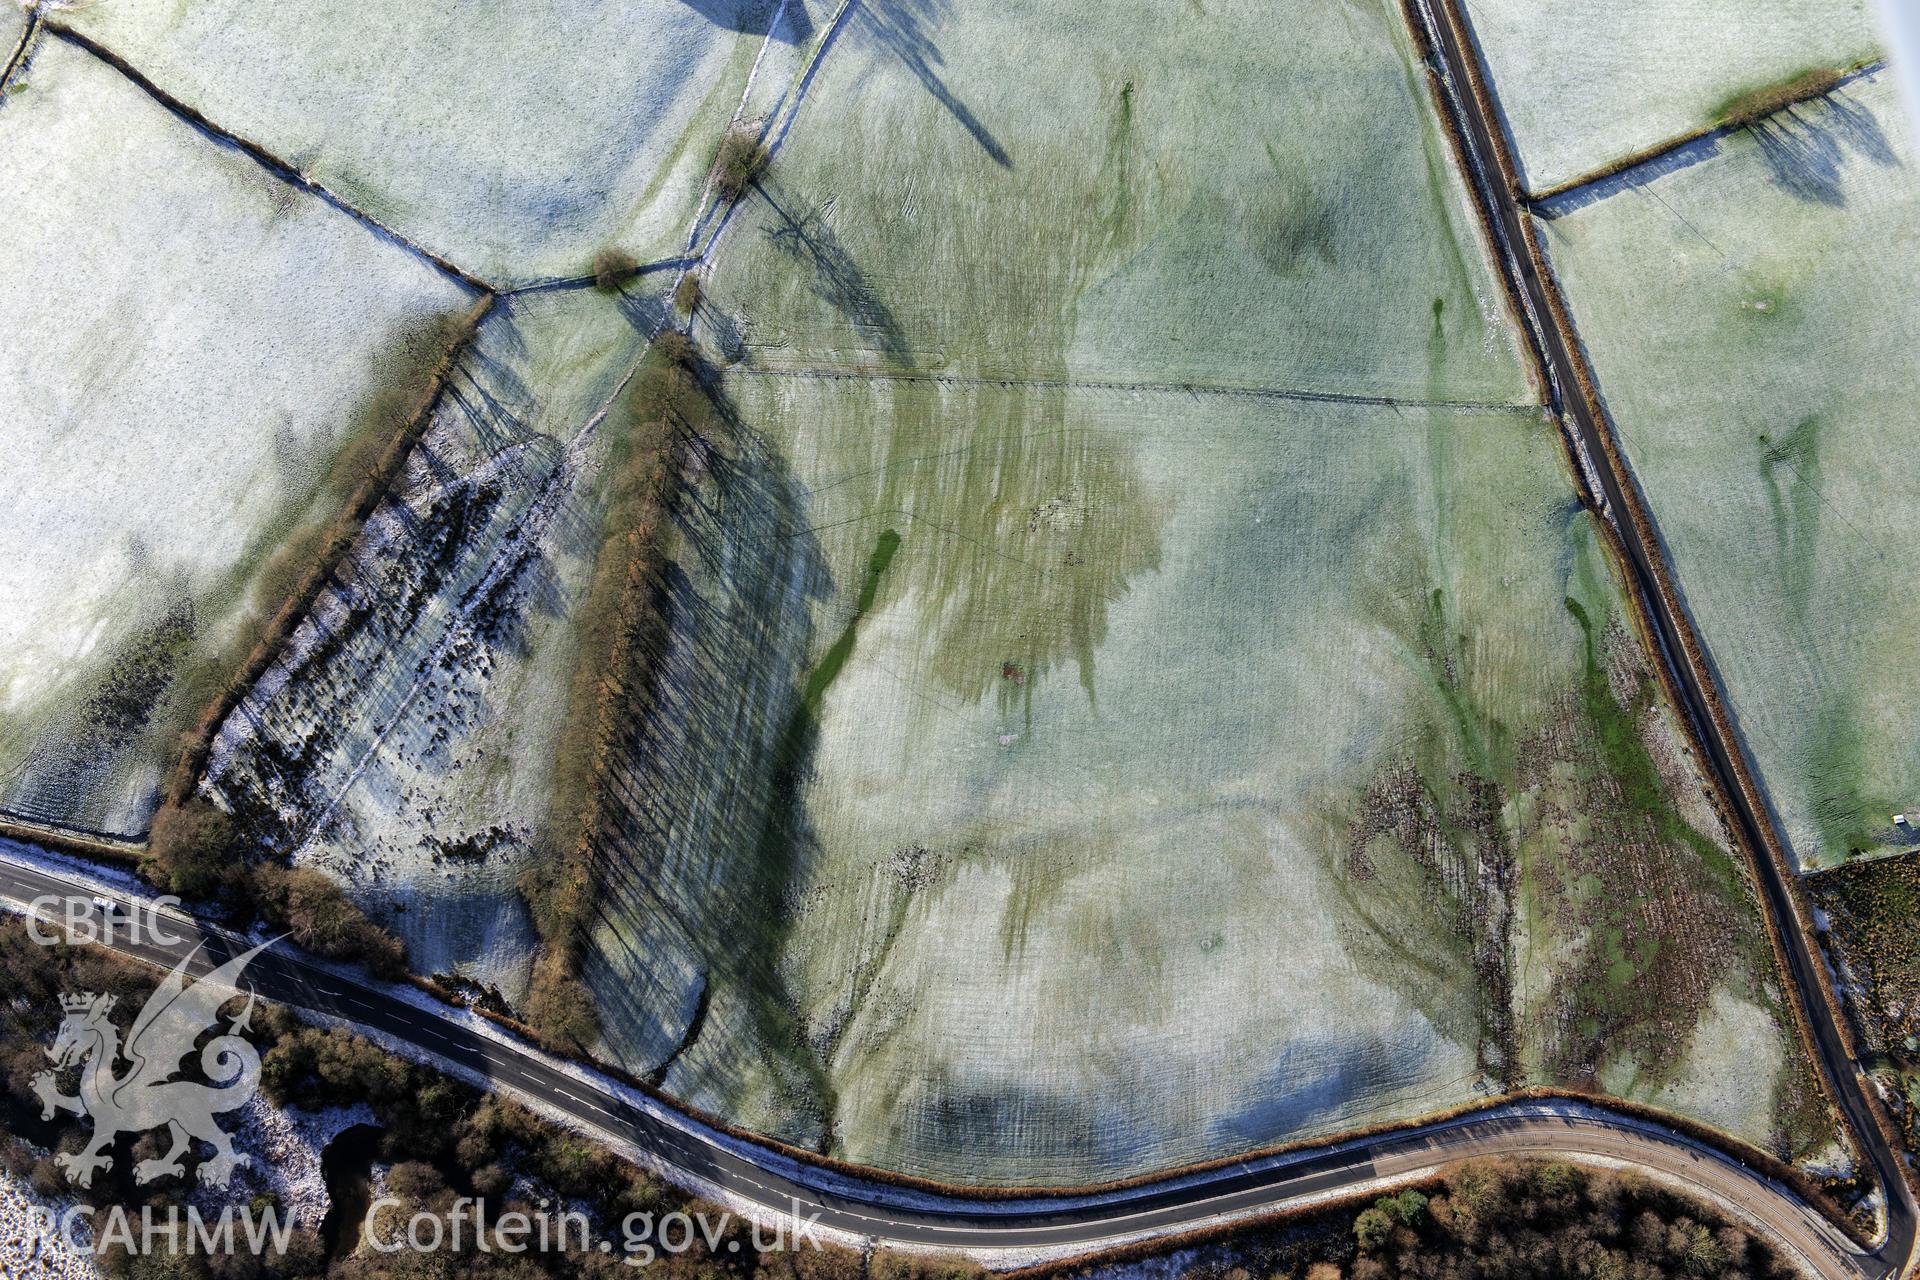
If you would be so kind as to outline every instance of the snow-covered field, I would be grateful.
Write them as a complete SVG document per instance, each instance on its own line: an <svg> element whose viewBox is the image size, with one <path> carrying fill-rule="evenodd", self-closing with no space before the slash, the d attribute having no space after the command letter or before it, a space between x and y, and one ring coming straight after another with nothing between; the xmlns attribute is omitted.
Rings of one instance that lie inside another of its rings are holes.
<svg viewBox="0 0 1920 1280"><path fill-rule="evenodd" d="M7 192L7 234L0 241L0 309L9 335L0 346L0 393L10 498L0 509L0 808L55 823L116 831L142 831L157 777L194 712L188 676L237 639L263 559L296 526L328 518L340 499L320 485L331 457L370 398L396 376L430 362L426 336L469 295L437 270L176 118L114 69L65 41L42 36L0 109L0 189Z"/></svg>
<svg viewBox="0 0 1920 1280"><path fill-rule="evenodd" d="M1920 507L1909 464L1920 312L1908 273L1920 235L1920 196L1910 129L1892 75L1880 73L1724 144L1697 164L1542 223L1548 245L1622 438L1673 557L1680 585L1731 696L1733 710L1794 853L1807 866L1914 842L1891 818L1920 804L1920 741L1911 728L1920 712L1920 604L1904 582Z"/></svg>
<svg viewBox="0 0 1920 1280"><path fill-rule="evenodd" d="M209 774L219 795L251 815L279 850L338 875L408 943L416 969L428 973L458 970L518 998L535 943L515 886L545 813L548 777L573 649L567 613L577 600L597 542L595 484L609 441L605 415L661 313L657 301L570 290L500 301L460 360L397 495L370 520L340 581L322 600L284 655L223 729Z"/></svg>
<svg viewBox="0 0 1920 1280"><path fill-rule="evenodd" d="M776 0L583 0L435 5L326 0L289 7L230 0L103 0L59 15L219 125L257 142L394 230L497 286L587 273L596 252L614 246L644 261L675 255L703 188L711 161L775 17ZM803 39L792 20L772 27L776 45Z"/></svg>
<svg viewBox="0 0 1920 1280"><path fill-rule="evenodd" d="M854 6L785 134L777 161L715 249L710 338L762 366L1279 387L1399 398L1532 401L1498 287L1422 83L1414 76L1398 6L1209 2L1205 11L1067 0L983 5L900 0Z"/></svg>
<svg viewBox="0 0 1920 1280"><path fill-rule="evenodd" d="M1844 66L1876 55L1877 36L1873 0L1777 0L1761 7L1738 0L1611 0L1473 0L1466 14L1491 70L1494 89L1513 136L1526 183L1534 191L1546 190L1662 142L1712 123L1718 109L1742 93L1782 82L1812 68Z"/></svg>

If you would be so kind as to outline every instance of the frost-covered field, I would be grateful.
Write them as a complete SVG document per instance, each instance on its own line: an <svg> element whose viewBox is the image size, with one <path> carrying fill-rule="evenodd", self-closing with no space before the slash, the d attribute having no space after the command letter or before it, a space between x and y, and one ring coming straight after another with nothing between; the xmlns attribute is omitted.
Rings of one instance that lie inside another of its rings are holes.
<svg viewBox="0 0 1920 1280"><path fill-rule="evenodd" d="M432 363L429 335L470 297L441 273L180 121L111 67L63 40L42 35L0 106L0 189L7 193L6 235L0 241L0 313L8 318L0 374L10 498L0 509L0 809L59 824L139 832L178 734L198 711L188 675L236 639L269 552L297 526L329 518L341 498L323 482L332 456L376 393Z"/></svg>
<svg viewBox="0 0 1920 1280"><path fill-rule="evenodd" d="M795 117L773 168L716 249L712 341L761 365L1275 387L1409 399L1522 402L1532 399L1504 318L1504 304L1420 80L1413 74L1398 6L1376 2L1339 6L1209 3L1205 17L1172 6L1114 7L1085 0L993 6L898 0L854 6Z"/></svg>
<svg viewBox="0 0 1920 1280"><path fill-rule="evenodd" d="M1749 899L1642 658L1549 426L1515 404L1531 393L1392 6L1289 12L1233 5L1104 42L1104 13L1067 4L1046 12L895 6L851 18L765 178L716 247L698 332L725 359L736 430L686 532L686 583L630 841L634 885L614 893L587 975L607 1014L608 1051L700 1106L849 1157L945 1178L1024 1182L1108 1177L1450 1105L1508 1081L1594 1082L1802 1152L1822 1143ZM1019 74L1037 43L1058 74Z"/></svg>
<svg viewBox="0 0 1920 1280"><path fill-rule="evenodd" d="M1543 191L1712 122L1722 107L1741 94L1790 79L1809 69L1849 65L1877 54L1874 0L1779 0L1759 7L1739 0L1618 0L1606 4L1577 0L1475 0L1466 14L1485 56L1528 188Z"/></svg>
<svg viewBox="0 0 1920 1280"><path fill-rule="evenodd" d="M608 442L603 417L661 314L655 302L577 291L527 295L498 302L456 367L398 494L369 521L342 579L321 601L283 656L224 728L210 772L215 787L275 848L339 875L407 941L417 970L462 972L518 998L534 941L514 884L530 857L529 840L545 818L547 779L573 651L567 612L577 599L598 540L594 482Z"/></svg>
<svg viewBox="0 0 1920 1280"><path fill-rule="evenodd" d="M1728 853L1537 396L1395 4L1220 3L1167 13L1070 0L1016 6L882 0L771 5L688 4L352 9L109 0L59 13L161 86L434 251L496 280L578 274L606 244L649 258L708 243L695 333L719 363L709 438L686 452L654 709L607 776L599 896L583 967L613 1060L727 1120L846 1157L943 1178L1009 1183L1092 1182L1435 1110L1522 1082L1588 1085L1673 1107L1798 1156L1825 1147L1742 874ZM518 1000L535 940L516 884L536 857L606 472L628 429L622 388L668 304L638 289L501 296L458 361L403 478L284 652L220 730L207 780L265 845L337 875L407 941L417 970L460 972ZM277 475L310 473L404 336L465 296L398 246L189 129L56 31L0 123L49 155L79 150L34 225L114 266L114 315L152 291L144 343L199 313L174 301L224 281L223 325L122 362L144 380L84 421L97 438L159 402L166 431L115 462L227 477L182 507L118 500L113 515L178 523L91 534L156 584L194 582L192 625L245 607L249 567L314 501ZM731 218L694 209L720 129L738 105L770 123L775 159ZM199 221L186 194L77 206L71 175L116 161L149 182L226 184ZM38 377L114 349L49 318L27 369ZM59 107L68 79L134 98L82 132ZM263 386L283 413L256 435L201 429ZM118 711L125 678L110 666L76 705ZM0 177L42 169L19 142L0 149ZM37 589L78 579L49 562L18 571ZM4 288L30 303L48 286L17 270ZM103 306L80 273L66 315Z"/></svg>
<svg viewBox="0 0 1920 1280"><path fill-rule="evenodd" d="M714 248L697 330L711 352L745 360L720 381L722 429L686 477L657 707L610 794L617 808L586 971L611 1058L732 1121L863 1161L961 1180L1082 1183L1433 1110L1515 1082L1598 1083L1802 1152L1819 1144L1748 900L1630 632L1609 569L1533 394L1391 6L1274 22L1253 6L1151 31L1170 56L1146 61L1091 10L1040 14L863 4L838 29L769 171ZM398 502L371 522L349 573L221 736L214 786L285 848L344 877L408 939L420 970L457 969L518 997L532 940L513 884L530 860L570 649L567 621L595 539L597 454L624 426L598 417L660 307L582 292L504 299L461 362ZM1058 77L1023 76L1013 37L1060 44ZM805 65L799 45L769 48L776 78ZM1603 887L1641 885L1645 910Z"/></svg>
<svg viewBox="0 0 1920 1280"><path fill-rule="evenodd" d="M775 16L776 0L541 0L537 3L395 4L334 0L290 6L231 0L101 0L57 15L134 64L166 91L226 128L257 142L383 223L495 285L586 273L597 250L613 245L645 261L678 254L715 152ZM774 30L771 43L791 45L812 35L798 3Z"/></svg>
<svg viewBox="0 0 1920 1280"><path fill-rule="evenodd" d="M666 1088L708 1109L851 1158L948 1178L1040 1182L1108 1177L1449 1106L1501 1082L1593 1080L1798 1149L1816 1141L1752 907L1703 807L1680 800L1699 787L1617 615L1617 593L1545 424L1529 413L1394 410L1157 391L988 389L743 374L728 379L744 429L739 455L715 469L715 529L689 537L687 619L636 831L630 862L647 869L604 932L589 977L609 1016L610 1050L641 1072L663 1062Z"/></svg>
<svg viewBox="0 0 1920 1280"><path fill-rule="evenodd" d="M0 5L0 68L4 66L19 48L26 33L28 22L26 8L10 2Z"/></svg>
<svg viewBox="0 0 1920 1280"><path fill-rule="evenodd" d="M1920 601L1906 584L1919 508L1910 460L1920 312L1907 268L1920 241L1920 194L1911 139L1892 76L1881 73L1725 143L1703 162L1544 223L1546 239L1626 447L1794 854L1809 867L1912 840L1890 818L1920 805L1920 682Z"/></svg>

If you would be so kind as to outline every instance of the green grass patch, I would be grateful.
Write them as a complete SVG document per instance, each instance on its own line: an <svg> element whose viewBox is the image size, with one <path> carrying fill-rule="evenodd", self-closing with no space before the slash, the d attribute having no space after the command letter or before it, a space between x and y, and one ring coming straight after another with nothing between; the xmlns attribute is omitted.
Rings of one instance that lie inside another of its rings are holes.
<svg viewBox="0 0 1920 1280"><path fill-rule="evenodd" d="M1591 620L1581 603L1569 597L1564 604L1582 629L1585 640L1583 691L1584 710L1594 732L1604 770L1616 781L1629 812L1649 818L1663 840L1691 849L1722 886L1732 888L1740 884L1740 873L1726 853L1691 826L1675 808L1640 731L1640 720L1653 703L1655 684L1644 680L1630 706L1623 706L1615 696L1600 658Z"/></svg>

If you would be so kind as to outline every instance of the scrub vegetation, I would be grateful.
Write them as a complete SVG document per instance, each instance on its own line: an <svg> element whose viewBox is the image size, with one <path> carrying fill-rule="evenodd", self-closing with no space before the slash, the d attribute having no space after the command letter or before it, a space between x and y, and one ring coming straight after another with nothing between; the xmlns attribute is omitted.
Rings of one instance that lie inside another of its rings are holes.
<svg viewBox="0 0 1920 1280"><path fill-rule="evenodd" d="M1632 1173L1518 1159L1472 1161L1360 1209L1331 1209L1267 1227L1226 1229L1215 1240L1174 1252L1131 1249L1132 1263L1092 1267L1057 1266L1026 1273L1036 1280L1116 1280L1149 1267L1172 1280L1249 1280L1261 1274L1277 1280L1379 1280L1400 1276L1497 1276L1526 1280L1579 1276L1602 1280L1786 1280L1801 1273L1760 1237L1711 1206Z"/></svg>
<svg viewBox="0 0 1920 1280"><path fill-rule="evenodd" d="M406 972L404 945L368 918L335 881L310 868L289 868L261 859L261 852L228 814L200 795L194 795L181 802L165 804L157 814L141 869L143 875L166 892L203 902L218 901L241 920L257 917L289 933L299 946L327 958L363 964L381 978L398 978Z"/></svg>
<svg viewBox="0 0 1920 1280"><path fill-rule="evenodd" d="M683 316L692 316L698 309L702 296L701 278L698 272L688 271L681 278L675 287L674 294L675 310Z"/></svg>
<svg viewBox="0 0 1920 1280"><path fill-rule="evenodd" d="M1731 96L1709 112L1708 118L1715 126L1729 128L1748 127L1794 104L1825 95L1840 85L1851 69L1847 67L1814 67L1784 80L1752 88Z"/></svg>
<svg viewBox="0 0 1920 1280"><path fill-rule="evenodd" d="M557 1203L589 1215L593 1240L622 1240L627 1215L704 1211L715 1224L726 1214L508 1099L485 1094L341 1030L309 1027L282 1006L261 1004L254 1012L248 1038L262 1050L261 1092L274 1105L316 1110L366 1105L380 1130L375 1157L398 1204L382 1213L379 1224L389 1232L419 1211L446 1216L456 1195L483 1200L487 1221ZM88 1126L77 1116L43 1121L30 1078L44 1068L65 992L94 991L118 997L111 1016L123 1034L157 984L159 973L91 947L48 949L30 940L18 919L0 920L0 977L15 996L0 1014L0 1117L0 1165L50 1200L71 1190L52 1156L84 1146ZM510 1253L478 1250L472 1240L432 1252L351 1252L314 1222L296 1222L285 1253L209 1255L182 1239L177 1257L162 1244L142 1259L110 1244L95 1256L106 1276L141 1280L268 1278L272 1280L521 1280L608 1277L634 1274L621 1251L603 1254L586 1244ZM861 1253L831 1245L761 1253L746 1223L731 1215L729 1228L712 1240L700 1238L685 1252L661 1255L651 1267L677 1280L976 1280L983 1272L965 1260ZM121 1138L113 1166L97 1174L87 1198L99 1211L118 1204L137 1216L142 1206L184 1205L194 1187L195 1154L188 1153L185 1173L142 1186L130 1179L134 1161L160 1155L165 1145L165 1130ZM251 1175L244 1168L236 1175L243 1191Z"/></svg>
<svg viewBox="0 0 1920 1280"><path fill-rule="evenodd" d="M1840 989L1866 1046L1879 1060L1873 1064L1906 1130L1909 1143L1920 1143L1920 930L1920 860L1909 854L1843 866L1811 876L1804 882L1811 899L1825 915L1827 945L1843 979Z"/></svg>
<svg viewBox="0 0 1920 1280"><path fill-rule="evenodd" d="M593 283L596 288L604 292L618 292L638 271L639 265L631 255L619 249L608 248L602 250L595 255L592 266Z"/></svg>
<svg viewBox="0 0 1920 1280"><path fill-rule="evenodd" d="M1475 1161L1454 1168L1425 1190L1411 1188L1358 1213L1352 1225L1358 1251L1346 1273L1354 1280L1377 1280L1406 1275L1472 1274L1543 1278L1576 1275L1603 1280L1653 1280L1658 1277L1728 1280L1743 1276L1784 1280L1800 1273L1759 1238L1707 1204L1674 1193L1634 1173L1587 1169L1562 1162Z"/></svg>
<svg viewBox="0 0 1920 1280"><path fill-rule="evenodd" d="M732 201L740 199L765 170L769 157L766 147L753 132L737 128L725 134L715 160L713 179L715 189L722 199Z"/></svg>

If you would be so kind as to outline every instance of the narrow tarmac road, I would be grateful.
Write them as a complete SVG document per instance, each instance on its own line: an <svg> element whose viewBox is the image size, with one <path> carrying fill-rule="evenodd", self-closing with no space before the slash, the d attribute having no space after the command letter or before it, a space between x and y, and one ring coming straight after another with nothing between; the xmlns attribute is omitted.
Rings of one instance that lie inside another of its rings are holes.
<svg viewBox="0 0 1920 1280"><path fill-rule="evenodd" d="M1461 1118L1316 1150L1257 1158L1105 1193L1069 1193L994 1200L906 1190L742 1140L576 1065L560 1063L503 1033L478 1030L464 1012L309 959L282 943L253 960L245 980L267 998L342 1022L563 1118L602 1141L639 1149L668 1166L678 1181L750 1203L764 1216L812 1217L824 1228L884 1244L968 1252L986 1262L1004 1264L1082 1253L1145 1238L1175 1234L1220 1220L1300 1207L1393 1180L1414 1178L1466 1157L1503 1155L1618 1161L1674 1180L1769 1233L1823 1280L1886 1280L1893 1269L1877 1254L1863 1252L1791 1189L1707 1146L1657 1124L1587 1104L1555 1101L1501 1105ZM44 900L108 898L122 921L158 911L152 901L30 860L30 852L0 841L0 906L52 920ZM188 972L205 973L252 944L176 910L159 914L176 941L135 938L122 926L112 949L166 969L199 950Z"/></svg>

